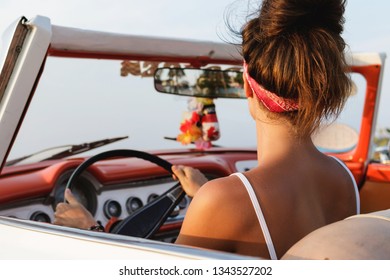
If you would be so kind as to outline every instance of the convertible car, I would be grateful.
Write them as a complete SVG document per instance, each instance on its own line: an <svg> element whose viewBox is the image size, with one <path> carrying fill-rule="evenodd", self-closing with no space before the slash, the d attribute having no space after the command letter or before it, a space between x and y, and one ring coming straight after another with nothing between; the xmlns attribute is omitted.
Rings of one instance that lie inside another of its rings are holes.
<svg viewBox="0 0 390 280"><path fill-rule="evenodd" d="M30 20L23 17L14 22L3 34L1 44L0 113L0 259L245 259L250 257L174 244L190 201L170 174L170 165L175 164L189 165L200 169L211 179L251 169L257 164L256 140L243 93L240 48L233 44L99 32L53 25L47 17L37 16ZM353 174L359 187L362 213L370 213L390 208L390 182L389 147L378 149L373 142L384 67L385 53L354 53L348 55L349 69L356 87L339 119L323 126L313 139L319 149L344 161ZM55 206L64 199L65 188L70 188L79 200L105 227L104 233L53 225Z"/></svg>

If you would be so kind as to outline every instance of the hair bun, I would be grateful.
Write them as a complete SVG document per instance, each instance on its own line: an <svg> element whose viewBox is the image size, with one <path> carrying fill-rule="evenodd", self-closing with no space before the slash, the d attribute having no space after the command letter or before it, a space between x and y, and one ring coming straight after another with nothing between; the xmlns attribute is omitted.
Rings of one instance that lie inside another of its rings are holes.
<svg viewBox="0 0 390 280"><path fill-rule="evenodd" d="M322 28L340 35L343 30L344 19L343 15L345 10L345 0L264 0L262 6L260 17L260 25L262 36L266 37L270 37L293 32L300 32L314 28Z"/></svg>

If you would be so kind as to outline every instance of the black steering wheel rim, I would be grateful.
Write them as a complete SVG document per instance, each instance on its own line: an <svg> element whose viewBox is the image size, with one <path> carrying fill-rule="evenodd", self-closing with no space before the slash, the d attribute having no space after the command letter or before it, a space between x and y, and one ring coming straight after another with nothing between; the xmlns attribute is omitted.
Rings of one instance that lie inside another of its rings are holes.
<svg viewBox="0 0 390 280"><path fill-rule="evenodd" d="M151 237L160 227L165 221L174 208L181 200L184 197L185 193L179 182L170 189L165 192L156 199L135 212L116 224L110 232L120 234L146 238ZM168 171L170 174L174 174L171 169L172 165L171 163L155 155L143 151L123 149L117 149L100 153L89 158L79 165L72 173L66 185L66 188L70 188L79 175L95 162L106 159L120 157L134 157L146 160L152 162Z"/></svg>
<svg viewBox="0 0 390 280"><path fill-rule="evenodd" d="M89 158L82 163L74 170L69 179L67 183L66 188L70 188L79 175L95 162L106 159L117 157L134 157L144 159L164 168L166 170L171 174L173 174L171 169L172 165L171 163L155 155L141 151L128 149L118 149L116 150L112 150L100 153Z"/></svg>

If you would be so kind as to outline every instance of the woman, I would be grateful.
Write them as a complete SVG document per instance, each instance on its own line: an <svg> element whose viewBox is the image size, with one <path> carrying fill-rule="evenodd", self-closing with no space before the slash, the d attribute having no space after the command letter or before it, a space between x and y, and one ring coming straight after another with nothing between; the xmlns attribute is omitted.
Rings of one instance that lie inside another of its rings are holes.
<svg viewBox="0 0 390 280"><path fill-rule="evenodd" d="M349 77L345 74L346 66L344 55L345 42L340 35L343 29L345 1L339 0L264 0L258 16L247 22L242 31L242 49L244 60L245 91L248 98L250 113L256 123L259 166L241 175L236 175L207 182L196 194L186 215L177 243L270 258L280 258L295 243L313 230L359 212L359 198L353 177L342 164L318 151L312 143L311 136L323 120L338 115L347 99L351 85ZM181 182L185 182L185 175L193 171L185 168L174 171ZM255 207L261 208L256 217ZM249 195L253 195L254 207Z"/></svg>
<svg viewBox="0 0 390 280"><path fill-rule="evenodd" d="M174 166L173 171L182 184L187 194L194 197L187 212L177 243L273 259L281 258L292 245L315 229L355 214L359 212L359 200L355 182L349 171L338 161L319 152L312 143L311 136L323 120L339 114L349 94L351 83L347 75L344 54L345 43L340 35L343 31L345 0L264 0L257 16L244 25L242 32L242 49L244 61L244 82L250 113L256 123L258 158L258 166L247 172L209 181L199 188L207 180L198 170L188 167ZM72 226L82 227L73 213L67 218L67 210L73 207L72 196L69 205L60 204L56 214L56 223ZM95 223L92 216L81 213L79 221L83 221L85 229Z"/></svg>

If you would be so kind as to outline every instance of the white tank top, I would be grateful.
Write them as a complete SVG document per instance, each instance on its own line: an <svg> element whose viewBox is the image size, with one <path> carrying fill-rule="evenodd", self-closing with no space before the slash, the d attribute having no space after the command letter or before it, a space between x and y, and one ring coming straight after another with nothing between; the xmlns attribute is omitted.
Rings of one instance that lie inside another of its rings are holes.
<svg viewBox="0 0 390 280"><path fill-rule="evenodd" d="M252 186L246 177L241 173L235 173L231 174L240 178L248 193L255 211L258 220L264 236L271 260L278 260L276 253L271 236L262 211L258 200ZM346 167L342 161L335 157L332 157L337 161L346 169L348 173L351 177L354 187L356 198L357 214L360 214L360 200L358 188L355 180L350 170Z"/></svg>

